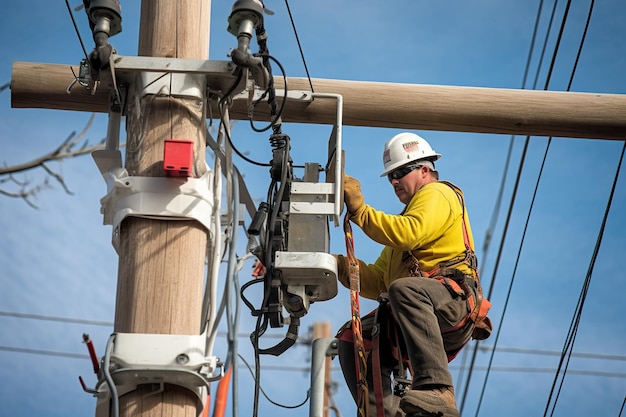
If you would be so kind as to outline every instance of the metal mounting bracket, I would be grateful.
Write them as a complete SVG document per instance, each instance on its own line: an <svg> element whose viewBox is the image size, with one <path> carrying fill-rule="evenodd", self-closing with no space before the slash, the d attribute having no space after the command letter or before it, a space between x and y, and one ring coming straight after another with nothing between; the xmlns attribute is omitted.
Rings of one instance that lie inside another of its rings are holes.
<svg viewBox="0 0 626 417"><path fill-rule="evenodd" d="M309 296L313 302L329 300L337 294L337 263L335 259L331 254L320 252L293 252L277 251L275 254L275 269L281 271L282 282L290 286L308 287Z"/></svg>
<svg viewBox="0 0 626 417"><path fill-rule="evenodd" d="M130 216L156 219L173 220L185 220L194 219L203 225L210 234L212 225L211 221L214 203L212 191L213 172L209 170L200 178L160 177L143 177L129 176L126 170L119 166L120 156L118 150L103 150L92 153L92 155L106 182L108 192L101 200L101 212L104 216L103 224L113 226L113 245L119 252L120 225L125 218Z"/></svg>
<svg viewBox="0 0 626 417"><path fill-rule="evenodd" d="M94 394L97 398L96 417L110 417L111 407L116 407L117 401L111 401L113 396L118 398L137 389L139 385L151 384L161 387L155 393L162 391L165 384L177 385L193 392L197 397L199 411L203 409L206 398L209 382L220 379L223 375L223 368L217 357L205 356L206 342L206 335L137 334L133 333L114 333L109 340L104 360L103 377L98 383Z"/></svg>

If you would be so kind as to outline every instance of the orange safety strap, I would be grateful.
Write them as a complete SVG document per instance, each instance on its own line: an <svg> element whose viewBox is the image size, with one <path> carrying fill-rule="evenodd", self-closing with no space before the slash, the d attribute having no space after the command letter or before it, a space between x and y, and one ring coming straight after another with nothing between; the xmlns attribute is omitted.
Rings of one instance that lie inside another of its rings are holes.
<svg viewBox="0 0 626 417"><path fill-rule="evenodd" d="M349 213L346 213L343 223L349 268L349 285L350 291L351 321L353 337L355 357L357 388L357 407L358 417L368 417L368 386L366 378L367 372L367 358L362 333L359 297L360 289L359 266L358 260L355 255L353 236L351 226L349 220Z"/></svg>

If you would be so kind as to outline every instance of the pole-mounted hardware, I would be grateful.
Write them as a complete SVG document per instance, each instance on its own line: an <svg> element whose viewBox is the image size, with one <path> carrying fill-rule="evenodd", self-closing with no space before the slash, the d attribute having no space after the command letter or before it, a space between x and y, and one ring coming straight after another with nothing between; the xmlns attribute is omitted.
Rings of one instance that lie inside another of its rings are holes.
<svg viewBox="0 0 626 417"><path fill-rule="evenodd" d="M228 19L228 31L232 34L237 37L238 43L237 48L232 50L230 54L233 63L239 67L250 70L255 81L259 88L263 89L267 88L269 81L269 74L263 63L262 58L253 55L250 50L250 42L255 29L263 27L263 13L264 7L262 2L258 0L236 0L234 4L230 15Z"/></svg>
<svg viewBox="0 0 626 417"><path fill-rule="evenodd" d="M257 351L261 354L280 355L296 342L300 318L307 314L311 303L332 299L337 293L337 262L329 252L329 218L337 225L342 209L343 152L342 147L342 113L343 101L341 95L307 93L307 98L335 99L337 103L336 119L328 143L328 155L324 167L317 163L306 163L303 178L296 178L292 172L292 162L289 156L289 137L283 134L272 134L270 141L274 147L270 170L272 181L281 183L271 205L266 202L261 203L248 231L251 235L260 235L264 244L262 257L265 267L264 291L267 302L258 310L252 310L253 315L264 316L264 324L250 336L255 344L265 330L265 322L274 328L290 324L285 338L275 346ZM325 174L325 182L319 179L322 170ZM288 317L283 317L284 310L288 313Z"/></svg>
<svg viewBox="0 0 626 417"><path fill-rule="evenodd" d="M118 0L83 0L83 3L85 10L90 22L90 27L94 36L99 33L106 35L107 39L121 32L122 31L121 22L121 7Z"/></svg>
<svg viewBox="0 0 626 417"><path fill-rule="evenodd" d="M119 397L137 389L142 385L151 385L156 389L147 395L157 394L164 390L164 385L169 384L179 386L189 390L197 396L197 409L201 411L204 407L210 382L220 379L223 375L223 365L218 358L206 355L206 335L181 335L159 334L115 333L109 338L96 386L92 389L82 386L85 391L97 397L96 417L115 417L119 415Z"/></svg>
<svg viewBox="0 0 626 417"><path fill-rule="evenodd" d="M109 66L111 57L115 52L114 48L109 42L109 38L121 32L122 28L121 6L118 0L83 0L83 4L90 26L95 44L94 48L87 58L81 61L81 70L79 76L75 78L80 84L86 86L93 94L97 88L100 81L100 72ZM89 67L89 75L85 74L84 67Z"/></svg>
<svg viewBox="0 0 626 417"><path fill-rule="evenodd" d="M119 251L120 224L128 216L170 220L196 220L210 232L213 207L213 199L212 190L213 172L209 170L200 178L177 177L147 177L131 176L120 166L112 166L119 161L117 152L110 150L93 152L92 156L99 167L106 167L106 171L101 171L107 185L108 192L101 200L101 212L104 216L104 225L113 225L112 236L112 242L115 249Z"/></svg>

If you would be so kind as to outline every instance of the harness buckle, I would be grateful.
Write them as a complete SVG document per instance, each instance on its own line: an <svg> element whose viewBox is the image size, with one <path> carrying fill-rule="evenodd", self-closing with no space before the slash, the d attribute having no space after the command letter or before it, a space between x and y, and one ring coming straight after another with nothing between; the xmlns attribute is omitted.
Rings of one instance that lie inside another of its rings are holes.
<svg viewBox="0 0 626 417"><path fill-rule="evenodd" d="M405 378L394 378L393 387L393 394L399 397L403 397L406 393L411 385L411 381Z"/></svg>

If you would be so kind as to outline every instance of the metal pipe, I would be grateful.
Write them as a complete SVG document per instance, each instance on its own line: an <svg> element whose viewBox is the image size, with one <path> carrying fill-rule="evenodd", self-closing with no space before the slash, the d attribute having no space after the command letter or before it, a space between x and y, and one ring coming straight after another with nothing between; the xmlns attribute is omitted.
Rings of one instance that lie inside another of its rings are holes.
<svg viewBox="0 0 626 417"><path fill-rule="evenodd" d="M324 409L325 381L325 363L326 357L337 355L338 340L334 338L320 338L313 341L312 346L311 375L310 402L310 408L309 417L323 417Z"/></svg>
<svg viewBox="0 0 626 417"><path fill-rule="evenodd" d="M334 191L335 195L334 204L334 223L335 227L339 227L339 220L342 207L341 206L341 194L343 178L342 177L342 135L343 113L343 98L341 94L323 93L312 93L313 98L317 97L322 98L335 98L337 101L335 129L335 178Z"/></svg>

